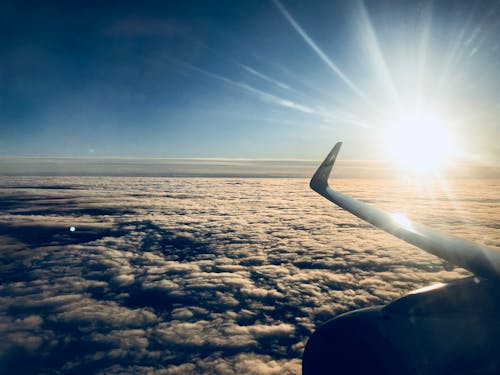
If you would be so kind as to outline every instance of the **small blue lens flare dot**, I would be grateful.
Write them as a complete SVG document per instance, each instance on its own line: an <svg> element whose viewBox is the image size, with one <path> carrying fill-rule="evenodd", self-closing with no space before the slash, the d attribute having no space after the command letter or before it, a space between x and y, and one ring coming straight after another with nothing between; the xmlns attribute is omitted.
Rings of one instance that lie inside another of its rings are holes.
<svg viewBox="0 0 500 375"><path fill-rule="evenodd" d="M69 228L70 232L75 232L76 231L76 227L72 226Z"/></svg>

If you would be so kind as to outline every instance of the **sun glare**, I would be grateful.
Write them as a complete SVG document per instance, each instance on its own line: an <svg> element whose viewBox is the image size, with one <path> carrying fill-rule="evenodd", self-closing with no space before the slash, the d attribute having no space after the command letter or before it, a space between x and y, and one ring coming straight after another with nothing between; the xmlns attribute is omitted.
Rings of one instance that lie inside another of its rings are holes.
<svg viewBox="0 0 500 375"><path fill-rule="evenodd" d="M445 166L454 152L454 142L447 120L434 112L420 109L400 111L396 114L387 118L386 123L387 132L385 134L386 148L392 161L399 167L408 172L415 173L430 173L437 172Z"/></svg>

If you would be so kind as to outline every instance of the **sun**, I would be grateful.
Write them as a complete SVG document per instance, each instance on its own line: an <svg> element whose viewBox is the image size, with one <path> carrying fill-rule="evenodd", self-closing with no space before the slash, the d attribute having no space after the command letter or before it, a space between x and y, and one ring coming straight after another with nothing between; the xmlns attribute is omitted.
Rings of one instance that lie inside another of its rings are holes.
<svg viewBox="0 0 500 375"><path fill-rule="evenodd" d="M390 158L398 167L410 173L433 173L439 171L449 162L455 151L455 147L452 133L450 127L449 121L437 113L428 109L418 108L410 109L400 110L386 118L385 123L387 130L384 135L385 145Z"/></svg>

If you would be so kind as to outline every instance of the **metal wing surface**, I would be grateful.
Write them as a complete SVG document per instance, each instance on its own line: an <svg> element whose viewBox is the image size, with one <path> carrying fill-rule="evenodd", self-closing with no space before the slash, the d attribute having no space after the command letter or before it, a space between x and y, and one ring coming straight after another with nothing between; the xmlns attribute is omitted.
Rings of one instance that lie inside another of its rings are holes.
<svg viewBox="0 0 500 375"><path fill-rule="evenodd" d="M357 200L332 189L328 184L329 177L342 143L338 141L311 179L310 186L316 192L345 210L381 229L399 238L447 261L457 266L463 267L478 276L496 279L500 278L500 252L441 232L411 221L403 216L386 212L362 201Z"/></svg>

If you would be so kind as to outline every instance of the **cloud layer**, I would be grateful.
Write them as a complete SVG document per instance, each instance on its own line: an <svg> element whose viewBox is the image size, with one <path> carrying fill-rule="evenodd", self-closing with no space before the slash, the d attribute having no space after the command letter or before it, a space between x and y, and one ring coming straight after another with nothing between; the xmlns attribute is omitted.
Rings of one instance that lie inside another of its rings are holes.
<svg viewBox="0 0 500 375"><path fill-rule="evenodd" d="M61 372L113 373L130 372L246 374L300 374L302 352L307 338L317 325L336 314L357 308L385 303L414 288L466 275L464 270L446 271L441 261L374 229L316 196L302 179L252 179L21 177L0 179L0 333L0 370L10 372ZM342 180L343 191L391 210L404 213L431 226L492 247L500 248L500 229L498 225L498 180L463 182L440 192L416 191L404 186L388 187L383 180Z"/></svg>

